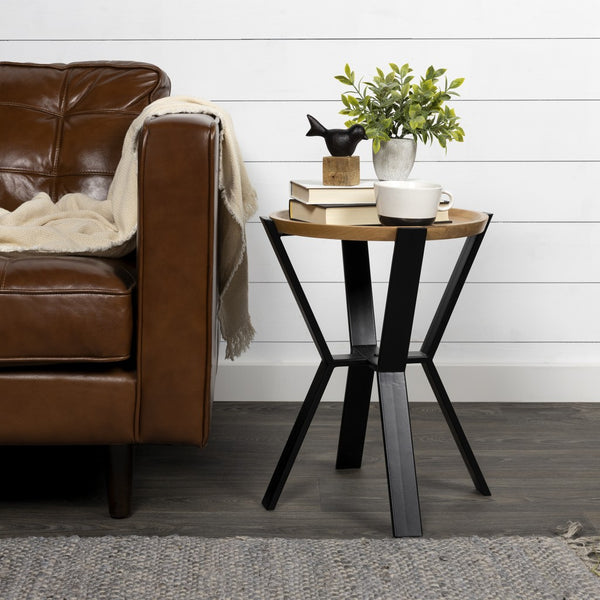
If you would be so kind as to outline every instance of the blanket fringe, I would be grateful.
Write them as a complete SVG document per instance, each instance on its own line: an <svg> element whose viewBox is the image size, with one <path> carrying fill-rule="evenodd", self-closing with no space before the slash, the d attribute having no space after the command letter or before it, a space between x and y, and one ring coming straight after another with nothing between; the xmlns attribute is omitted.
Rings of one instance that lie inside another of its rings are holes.
<svg viewBox="0 0 600 600"><path fill-rule="evenodd" d="M239 329L233 334L226 337L226 351L225 355L226 359L233 360L248 349L255 335L255 330L251 323L248 323Z"/></svg>
<svg viewBox="0 0 600 600"><path fill-rule="evenodd" d="M600 536L579 536L583 529L582 523L569 521L566 526L557 528L557 534L561 536L565 540L568 545L579 557L586 565L591 572L600 577Z"/></svg>

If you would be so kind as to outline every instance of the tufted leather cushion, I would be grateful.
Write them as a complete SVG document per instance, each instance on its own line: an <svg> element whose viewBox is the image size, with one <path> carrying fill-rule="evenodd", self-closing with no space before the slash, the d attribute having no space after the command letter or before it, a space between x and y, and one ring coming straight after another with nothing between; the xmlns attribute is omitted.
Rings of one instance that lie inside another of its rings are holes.
<svg viewBox="0 0 600 600"><path fill-rule="evenodd" d="M118 163L125 134L132 120L151 102L170 93L169 78L158 68L150 64L121 62L54 64L46 65L0 62L0 207L12 210L39 192L47 192L54 201L69 192L82 192L94 198L104 199Z"/></svg>
<svg viewBox="0 0 600 600"><path fill-rule="evenodd" d="M124 261L96 258L68 256L34 256L0 255L0 365L17 364L69 362L109 362L126 360L131 354L133 323L132 295L135 284L134 272Z"/></svg>

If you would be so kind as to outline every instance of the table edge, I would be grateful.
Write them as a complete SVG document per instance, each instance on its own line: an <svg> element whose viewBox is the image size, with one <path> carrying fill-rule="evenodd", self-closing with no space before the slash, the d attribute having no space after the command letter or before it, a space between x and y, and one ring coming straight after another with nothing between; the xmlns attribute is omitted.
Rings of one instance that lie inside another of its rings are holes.
<svg viewBox="0 0 600 600"><path fill-rule="evenodd" d="M354 241L395 241L397 229L410 229L414 227L403 227L376 225L352 225L348 226L323 224L300 221L290 219L287 209L271 213L268 218L273 221L280 234L293 235L325 239L334 239ZM457 208L452 208L449 216L455 220L451 223L440 223L427 226L427 240L451 239L472 236L480 233L484 230L490 215L487 213Z"/></svg>

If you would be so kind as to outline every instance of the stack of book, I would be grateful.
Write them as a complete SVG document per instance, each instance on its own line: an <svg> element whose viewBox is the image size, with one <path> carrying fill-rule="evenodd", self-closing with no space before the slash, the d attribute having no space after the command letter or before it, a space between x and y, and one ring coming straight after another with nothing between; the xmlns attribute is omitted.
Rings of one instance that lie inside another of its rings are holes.
<svg viewBox="0 0 600 600"><path fill-rule="evenodd" d="M340 225L378 225L379 221L375 204L374 187L374 180L363 180L356 186L337 186L323 185L319 180L291 180L290 185L289 213L291 219L323 224Z"/></svg>

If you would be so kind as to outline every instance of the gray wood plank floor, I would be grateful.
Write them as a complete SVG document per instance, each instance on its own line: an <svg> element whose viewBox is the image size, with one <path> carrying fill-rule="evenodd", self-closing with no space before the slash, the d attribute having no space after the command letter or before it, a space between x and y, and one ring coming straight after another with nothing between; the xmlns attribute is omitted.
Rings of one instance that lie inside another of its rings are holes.
<svg viewBox="0 0 600 600"><path fill-rule="evenodd" d="M276 509L268 512L259 504L299 407L296 403L215 403L211 438L207 447L148 446L137 449L133 516L125 520L111 520L107 514L104 491L102 451L96 448L0 448L3 475L0 493L0 536L49 535L158 535L326 537L390 537L391 529L378 406L372 404L362 469L337 472L334 467L342 404L322 403ZM582 522L586 535L600 532L600 404L455 404L457 411L493 494L486 498L476 493L436 403L413 403L411 410L424 535L430 537L515 534L549 534L569 520Z"/></svg>

